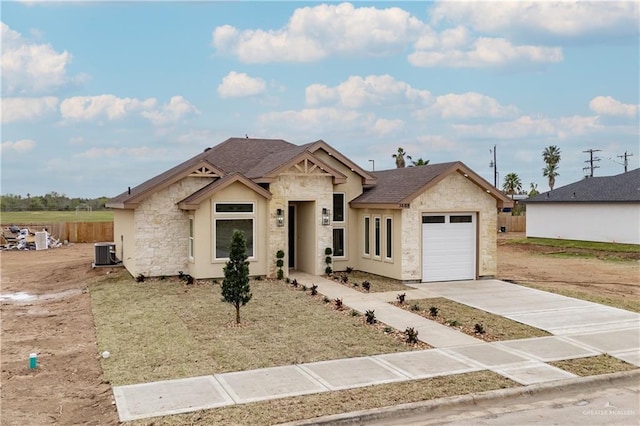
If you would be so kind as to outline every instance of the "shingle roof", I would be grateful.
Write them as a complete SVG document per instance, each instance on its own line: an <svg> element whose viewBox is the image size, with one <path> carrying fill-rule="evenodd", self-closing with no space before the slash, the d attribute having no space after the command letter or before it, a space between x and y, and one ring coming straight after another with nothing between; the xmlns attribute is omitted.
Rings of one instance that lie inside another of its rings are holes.
<svg viewBox="0 0 640 426"><path fill-rule="evenodd" d="M605 177L597 177L587 178L577 182L539 194L526 200L525 203L558 202L640 202L640 168L622 174Z"/></svg>

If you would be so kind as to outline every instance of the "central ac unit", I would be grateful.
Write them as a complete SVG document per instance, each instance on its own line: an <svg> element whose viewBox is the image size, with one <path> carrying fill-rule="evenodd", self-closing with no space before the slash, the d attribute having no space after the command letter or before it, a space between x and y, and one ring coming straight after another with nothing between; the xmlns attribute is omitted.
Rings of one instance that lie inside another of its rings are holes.
<svg viewBox="0 0 640 426"><path fill-rule="evenodd" d="M116 249L114 243L94 243L95 251L95 259L93 267L100 266L107 266L116 265L118 262L116 258Z"/></svg>

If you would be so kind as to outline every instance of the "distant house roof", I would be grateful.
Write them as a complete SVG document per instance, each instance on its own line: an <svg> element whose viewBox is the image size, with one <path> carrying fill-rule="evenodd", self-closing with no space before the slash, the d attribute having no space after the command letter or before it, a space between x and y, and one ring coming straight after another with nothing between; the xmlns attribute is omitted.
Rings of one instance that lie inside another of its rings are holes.
<svg viewBox="0 0 640 426"><path fill-rule="evenodd" d="M377 179L377 184L367 187L363 193L350 202L351 207L376 207L397 208L405 204L410 204L412 200L443 179L453 173L461 174L492 195L498 202L499 207L513 207L513 201L500 191L461 162L444 163L402 168L373 172L373 174Z"/></svg>
<svg viewBox="0 0 640 426"><path fill-rule="evenodd" d="M605 177L596 177L586 178L580 181L549 191L540 194L530 198L525 201L526 203L583 202L640 202L640 168L622 174Z"/></svg>

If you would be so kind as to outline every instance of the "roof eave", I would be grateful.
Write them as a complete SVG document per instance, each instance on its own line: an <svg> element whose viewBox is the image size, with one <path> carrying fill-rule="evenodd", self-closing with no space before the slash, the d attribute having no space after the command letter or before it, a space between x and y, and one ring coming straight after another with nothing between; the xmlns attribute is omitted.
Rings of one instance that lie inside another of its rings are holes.
<svg viewBox="0 0 640 426"><path fill-rule="evenodd" d="M359 202L355 202L353 201L349 203L351 208L360 209L364 208L379 209L394 209L398 210L403 209L409 206L404 206L398 203L381 203Z"/></svg>

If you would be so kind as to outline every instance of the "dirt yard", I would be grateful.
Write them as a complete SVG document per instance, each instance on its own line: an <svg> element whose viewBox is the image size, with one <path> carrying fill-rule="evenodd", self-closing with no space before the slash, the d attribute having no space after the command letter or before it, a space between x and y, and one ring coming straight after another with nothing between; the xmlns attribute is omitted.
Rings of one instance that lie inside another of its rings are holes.
<svg viewBox="0 0 640 426"><path fill-rule="evenodd" d="M78 244L45 251L0 251L1 273L0 299L2 307L1 339L0 425L81 424L106 425L119 423L109 384L104 382L101 370L89 294L86 286L92 279L110 272L108 268L92 269L93 244ZM640 266L638 262L610 262L597 259L559 258L541 255L535 248L518 248L503 244L507 234L499 239L499 278L558 287L574 288L580 291L597 295L608 294L621 298L628 297L638 298ZM38 369L29 369L29 355L32 351L38 353ZM8 299L9 294L20 299Z"/></svg>

